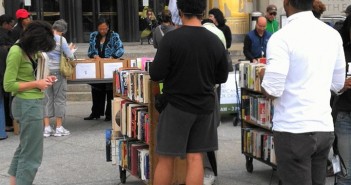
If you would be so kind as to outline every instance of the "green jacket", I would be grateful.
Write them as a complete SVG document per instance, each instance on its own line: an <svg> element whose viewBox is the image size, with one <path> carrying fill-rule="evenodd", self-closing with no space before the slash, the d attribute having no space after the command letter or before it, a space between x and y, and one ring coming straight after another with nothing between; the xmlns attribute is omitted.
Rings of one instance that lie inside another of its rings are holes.
<svg viewBox="0 0 351 185"><path fill-rule="evenodd" d="M23 99L37 99L44 98L44 93L40 89L36 88L23 91L19 91L19 82L30 82L36 80L31 62L27 56L22 50L19 46L15 45L11 47L11 48L8 54L6 62L6 68L4 78L4 90L7 92L12 92L13 95Z"/></svg>
<svg viewBox="0 0 351 185"><path fill-rule="evenodd" d="M277 31L278 31L279 27L278 21L277 20L269 21L267 18L267 25L266 30L272 34Z"/></svg>

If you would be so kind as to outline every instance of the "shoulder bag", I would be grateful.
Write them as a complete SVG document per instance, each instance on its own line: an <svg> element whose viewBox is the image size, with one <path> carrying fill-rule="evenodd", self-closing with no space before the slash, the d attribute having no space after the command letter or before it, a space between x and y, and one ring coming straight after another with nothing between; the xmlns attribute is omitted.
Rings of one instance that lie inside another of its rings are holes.
<svg viewBox="0 0 351 185"><path fill-rule="evenodd" d="M61 53L60 56L60 71L62 75L66 77L70 77L73 73L74 69L74 67L71 63L64 55L62 45L62 37L61 35L60 42L60 49Z"/></svg>

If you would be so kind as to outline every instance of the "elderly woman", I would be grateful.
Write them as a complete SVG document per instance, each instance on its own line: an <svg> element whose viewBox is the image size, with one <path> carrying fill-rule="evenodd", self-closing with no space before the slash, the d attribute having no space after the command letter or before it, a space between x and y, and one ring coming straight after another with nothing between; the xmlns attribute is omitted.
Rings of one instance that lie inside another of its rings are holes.
<svg viewBox="0 0 351 185"><path fill-rule="evenodd" d="M56 79L56 76L49 76L44 79L37 79L36 74L38 63L35 61L38 51L48 52L55 48L55 43L51 25L42 21L34 21L29 24L16 45L12 46L8 54L6 64L7 64L4 77L4 91L13 93L14 97L12 104L12 111L14 119L18 120L20 127L20 141L12 160L9 171L10 179L10 185L16 185L32 184L42 160L43 152L43 139L42 132L43 126L42 122L43 118L43 106L44 90L53 84Z"/></svg>
<svg viewBox="0 0 351 185"><path fill-rule="evenodd" d="M56 43L56 46L54 50L47 53L49 59L48 63L50 74L56 76L57 80L54 84L45 91L44 108L44 124L45 126L43 136L48 137L52 135L57 137L69 135L71 133L62 126L63 119L65 115L66 102L67 80L64 76L60 74L60 61L61 51L63 51L64 55L72 60L74 57L71 51L74 46L72 45L68 46L66 39L62 35L67 32L67 23L62 19L56 21L53 25L54 38ZM55 117L56 126L55 130L51 128L50 123L50 117Z"/></svg>

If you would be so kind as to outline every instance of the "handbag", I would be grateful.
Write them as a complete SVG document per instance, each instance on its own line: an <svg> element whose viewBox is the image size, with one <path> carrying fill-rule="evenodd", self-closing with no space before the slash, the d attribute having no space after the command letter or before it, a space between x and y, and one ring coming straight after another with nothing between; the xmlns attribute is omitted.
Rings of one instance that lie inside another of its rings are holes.
<svg viewBox="0 0 351 185"><path fill-rule="evenodd" d="M61 75L65 77L69 77L73 74L74 68L73 64L65 57L63 52L62 45L62 37L61 35L60 42L60 48L61 52L60 57L60 71Z"/></svg>

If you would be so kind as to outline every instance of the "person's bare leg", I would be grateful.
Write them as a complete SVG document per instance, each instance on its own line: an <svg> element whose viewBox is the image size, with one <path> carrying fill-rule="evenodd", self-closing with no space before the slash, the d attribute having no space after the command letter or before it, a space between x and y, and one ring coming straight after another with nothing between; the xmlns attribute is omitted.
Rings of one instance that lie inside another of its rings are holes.
<svg viewBox="0 0 351 185"><path fill-rule="evenodd" d="M16 185L16 180L15 176L10 176L10 185Z"/></svg>
<svg viewBox="0 0 351 185"><path fill-rule="evenodd" d="M62 117L56 117L56 128L58 128L62 126Z"/></svg>
<svg viewBox="0 0 351 185"><path fill-rule="evenodd" d="M48 117L44 117L44 128L49 126L50 124L50 118Z"/></svg>
<svg viewBox="0 0 351 185"><path fill-rule="evenodd" d="M160 155L158 159L158 163L157 163L154 175L154 185L170 185L173 177L173 175L174 161L175 157L166 156L162 156Z"/></svg>
<svg viewBox="0 0 351 185"><path fill-rule="evenodd" d="M188 153L187 156L187 169L186 184L197 185L203 185L203 181L204 173L203 164L202 153Z"/></svg>

